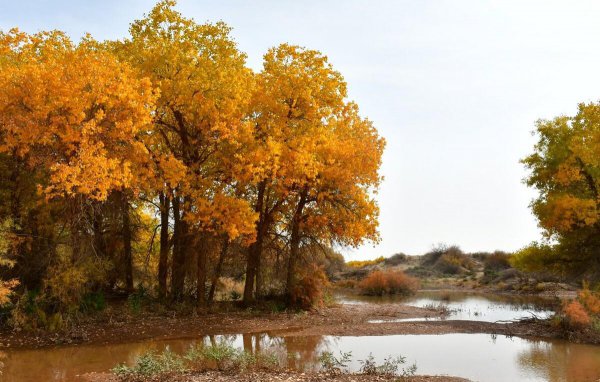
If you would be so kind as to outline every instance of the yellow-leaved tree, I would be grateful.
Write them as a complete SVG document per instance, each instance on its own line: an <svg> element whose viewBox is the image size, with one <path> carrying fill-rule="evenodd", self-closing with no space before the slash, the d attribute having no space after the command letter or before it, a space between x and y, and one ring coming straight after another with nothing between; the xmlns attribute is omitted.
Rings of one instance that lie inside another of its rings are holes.
<svg viewBox="0 0 600 382"><path fill-rule="evenodd" d="M113 195L123 195L137 184L136 172L145 166L148 152L137 137L150 127L155 94L149 81L140 77L129 65L121 62L88 35L75 44L62 32L45 32L29 35L15 29L0 35L1 53L0 67L0 152L9 164L12 182L9 212L15 228L14 233L25 241L15 252L15 269L25 274L26 287L46 290L63 305L76 304L91 280L100 280L109 254L97 245L96 211ZM131 228L128 209L124 207L120 226L123 244L125 284L130 291L133 287L131 244ZM28 184L24 178L34 179L36 189L20 189L19 184ZM39 252L49 253L47 260ZM49 277L40 276L48 269ZM55 214L61 214L63 219L56 219Z"/></svg>
<svg viewBox="0 0 600 382"><path fill-rule="evenodd" d="M316 51L283 44L265 54L263 71L257 75L251 118L254 125L247 136L243 151L238 154L240 160L238 177L248 183L248 195L259 217L256 224L256 241L249 247L244 300L249 304L261 291L261 259L264 242L271 232L284 230L289 236L289 250L285 294L290 295L296 279L300 243L304 238L320 242L358 245L365 239L378 239L376 230L378 210L371 193L377 190L380 179L378 173L384 142L369 122L360 118L356 105L346 101L346 85L340 73L334 70L326 57ZM308 226L317 226L311 233Z"/></svg>
<svg viewBox="0 0 600 382"><path fill-rule="evenodd" d="M174 298L182 297L186 276L186 265L192 257L197 259L197 294L200 305L205 303L206 260L207 255L202 246L202 236L224 234L229 241L244 235L253 236L254 214L244 199L236 197L235 180L229 166L231 149L238 144L237 138L244 125L253 85L253 74L245 65L245 56L230 37L230 28L222 22L201 24L184 17L174 9L175 1L165 0L159 2L146 17L131 24L129 39L112 45L115 52L138 70L141 76L149 78L160 94L153 111L153 126L145 139L146 145L153 156L157 178L154 184L159 193L163 212L161 232L165 237L168 231L169 209L171 204L174 223L171 292ZM168 251L163 247L159 264L161 294L166 291L167 264ZM169 243L161 241L161 247Z"/></svg>
<svg viewBox="0 0 600 382"><path fill-rule="evenodd" d="M532 154L522 161L530 171L526 181L528 185L538 190L539 196L532 202L531 206L547 239L545 243L535 243L518 252L513 259L514 264L522 269L530 271L551 271L565 275L583 276L598 279L600 275L600 203L598 191L600 184L600 104L596 103L579 104L578 112L574 117L563 116L550 120L538 120L536 132L538 139Z"/></svg>

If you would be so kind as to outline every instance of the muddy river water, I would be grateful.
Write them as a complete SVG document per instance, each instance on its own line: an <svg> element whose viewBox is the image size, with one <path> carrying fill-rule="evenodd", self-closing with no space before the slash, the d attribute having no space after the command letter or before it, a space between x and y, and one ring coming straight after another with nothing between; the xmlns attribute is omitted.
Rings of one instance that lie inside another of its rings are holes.
<svg viewBox="0 0 600 382"><path fill-rule="evenodd" d="M46 348L35 350L12 350L1 352L2 370L0 381L77 381L79 375L94 371L107 371L120 362L133 363L136 357L152 348L159 351L167 347L173 351L183 353L191 346L214 341L228 343L251 352L260 351L272 352L288 367L300 370L316 370L319 366L318 357L323 351L340 352L352 352L351 370L359 369L359 360L363 360L371 354L379 361L390 355L406 357L406 365L417 364L417 374L451 375L463 377L476 381L541 381L594 382L600 380L600 346L575 344L564 341L541 341L497 335L478 334L408 335L344 337L324 336L295 336L291 333L271 332L159 341L148 341L124 344ZM411 299L406 303L422 306L443 303L456 312L447 319L473 319L494 321L511 320L531 314L542 316L549 314L552 302L470 294L426 292ZM343 296L344 303L377 303L377 300Z"/></svg>
<svg viewBox="0 0 600 382"><path fill-rule="evenodd" d="M530 317L547 318L552 316L556 307L561 303L558 299L546 298L523 295L519 296L457 291L442 291L430 290L418 292L415 296L405 298L397 296L375 297L346 294L338 296L340 301L347 304L403 303L408 305L425 308L443 308L448 314L439 319L437 315L420 319L395 319L387 320L393 322L439 320L462 320L496 322L511 321Z"/></svg>

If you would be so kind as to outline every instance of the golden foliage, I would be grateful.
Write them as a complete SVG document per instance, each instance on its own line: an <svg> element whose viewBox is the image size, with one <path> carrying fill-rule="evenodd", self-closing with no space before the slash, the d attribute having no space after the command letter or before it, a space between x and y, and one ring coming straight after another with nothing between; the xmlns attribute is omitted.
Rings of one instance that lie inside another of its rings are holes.
<svg viewBox="0 0 600 382"><path fill-rule="evenodd" d="M27 34L16 29L0 33L0 160L12 177L1 184L12 196L0 204L0 219L10 215L19 225L28 215L28 245L15 246L18 256L43 244L47 255L30 284L43 289L50 303L73 308L86 290L118 285L124 273L128 289L132 290L134 267L159 268L153 250L159 194L164 206L170 205L162 231L167 233L161 256L178 248L177 265L189 266L188 257L202 259L195 246L198 237L223 238L244 248L261 236L295 236L295 253L310 240L318 246L337 243L356 247L366 240L378 241L378 207L375 197L382 179L379 172L385 142L369 120L361 116L357 105L348 100L345 80L321 52L286 44L267 50L262 71L253 73L231 35L231 28L222 22L200 24L176 11L174 0L162 0L145 16L131 24L129 36L121 41L98 42L88 35L76 43L60 31ZM322 299L321 286L327 279L313 268L299 280L298 304L306 305ZM176 210L181 237L170 230L169 220ZM17 284L5 281L0 290L0 300ZM26 187L14 180L30 172L30 183ZM20 197L28 198L27 209L20 202ZM192 272L170 272L185 277ZM43 226L45 236L37 235ZM22 228L10 227L12 233ZM112 266L115 274L107 275Z"/></svg>
<svg viewBox="0 0 600 382"><path fill-rule="evenodd" d="M585 288L578 292L578 299L590 314L595 315L600 315L600 293L591 291L587 286Z"/></svg>
<svg viewBox="0 0 600 382"><path fill-rule="evenodd" d="M555 242L551 252L544 254L536 250L552 268L558 268L562 271L568 271L574 274L588 271L592 272L597 271L595 250L599 231L598 224L600 217L599 203L600 171L600 103L579 104L577 115L571 116L561 116L551 120L539 120L536 125L537 142L532 153L522 161L530 172L525 182L539 191L539 196L531 203L532 209L545 233L546 238ZM523 257L515 259L520 261Z"/></svg>
<svg viewBox="0 0 600 382"><path fill-rule="evenodd" d="M4 305L10 302L10 298L13 293L15 288L19 285L19 281L15 279L11 279L13 280L4 281L0 281L0 306Z"/></svg>
<svg viewBox="0 0 600 382"><path fill-rule="evenodd" d="M182 15L174 9L175 1L160 1L144 18L131 23L130 38L111 45L112 50L139 71L141 77L147 77L160 94L153 108L153 127L143 138L145 146L150 149L155 171L148 176L155 187L177 189L179 194L187 198L185 209L186 220L205 231L217 234L226 233L232 240L243 235L252 237L255 217L246 200L235 195L231 158L239 144L239 136L244 128L253 87L253 74L245 65L245 58L229 35L231 28L221 22L213 24L198 24Z"/></svg>
<svg viewBox="0 0 600 382"><path fill-rule="evenodd" d="M385 257L381 256L380 257L370 260L356 260L347 262L346 265L352 268L362 268L367 266L376 265L382 263L386 260Z"/></svg>
<svg viewBox="0 0 600 382"><path fill-rule="evenodd" d="M61 32L43 32L29 36L13 28L9 33L0 33L0 43L3 54L0 73L0 122L2 128L0 152L13 153L27 160L31 166L45 166L50 172L49 182L41 189L49 196L83 194L94 199L105 200L111 190L130 186L134 180L134 168L145 155L143 146L133 143L137 134L148 127L151 121L150 110L155 98L149 81L138 78L129 66L121 63L112 55L102 50L89 36L76 46Z"/></svg>

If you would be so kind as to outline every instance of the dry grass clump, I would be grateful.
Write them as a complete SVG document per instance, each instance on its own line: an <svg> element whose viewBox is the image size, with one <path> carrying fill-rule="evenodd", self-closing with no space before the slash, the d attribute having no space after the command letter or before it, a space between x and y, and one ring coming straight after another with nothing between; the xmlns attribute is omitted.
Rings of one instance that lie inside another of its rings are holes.
<svg viewBox="0 0 600 382"><path fill-rule="evenodd" d="M501 251L497 251L487 256L483 259L484 267L485 271L499 271L511 268L510 259L510 254Z"/></svg>
<svg viewBox="0 0 600 382"><path fill-rule="evenodd" d="M460 274L465 273L474 269L474 264L473 260L463 253L458 249L456 250L450 250L442 255L437 261L434 266L434 269L442 273L447 274Z"/></svg>
<svg viewBox="0 0 600 382"><path fill-rule="evenodd" d="M397 253L386 259L384 261L385 265L390 266L394 266L399 265L404 263L408 260L408 256L406 254L402 253Z"/></svg>
<svg viewBox="0 0 600 382"><path fill-rule="evenodd" d="M435 271L440 273L453 275L466 273L474 270L476 264L470 256L463 253L461 249L457 246L449 246L441 245L424 255L421 262L421 266L430 268Z"/></svg>
<svg viewBox="0 0 600 382"><path fill-rule="evenodd" d="M404 272L398 271L373 271L358 284L362 294L369 295L391 295L393 294L408 295L415 293L419 286L418 280L405 274Z"/></svg>
<svg viewBox="0 0 600 382"><path fill-rule="evenodd" d="M217 282L215 296L215 300L220 301L234 301L240 299L243 294L244 286L244 282L239 280L234 279L229 277L220 277Z"/></svg>

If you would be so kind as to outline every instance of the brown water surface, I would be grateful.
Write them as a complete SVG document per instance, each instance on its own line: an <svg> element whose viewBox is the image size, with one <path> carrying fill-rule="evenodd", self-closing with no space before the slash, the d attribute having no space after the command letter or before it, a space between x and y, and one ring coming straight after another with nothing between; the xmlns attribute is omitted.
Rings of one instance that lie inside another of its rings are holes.
<svg viewBox="0 0 600 382"><path fill-rule="evenodd" d="M345 337L323 336L294 336L293 332L270 332L171 340L158 340L121 344L46 348L34 350L10 350L0 351L0 358L2 362L0 382L57 381L67 382L81 380L78 376L86 373L107 371L119 363L132 364L138 356L152 349L161 351L167 348L182 355L192 346L222 341L250 352L265 351L274 353L286 367L298 370L317 370L319 366L318 357L323 351L341 352L352 352L353 361L349 368L355 372L360 366L358 361L366 358L371 354L380 362L387 356L406 356L406 366L416 363L418 374L444 374L468 378L475 381L514 381L595 382L600 380L600 346L575 344L564 341L540 341L482 334L407 335ZM468 294L430 294L419 294L407 302L420 306L439 302L464 310L461 314L486 320L511 319L527 312L538 314L550 311L550 306L543 302ZM374 299L366 300L348 296L346 303L376 303Z"/></svg>
<svg viewBox="0 0 600 382"><path fill-rule="evenodd" d="M338 355L340 351L352 352L353 359L350 370L359 370L359 361L372 354L380 363L388 355L401 355L407 357L407 365L416 363L419 374L444 374L464 377L477 381L561 381L574 382L597 381L600 377L600 346L573 344L563 341L536 341L483 334L407 335L350 337L316 336L279 336L272 333L251 334L213 337L213 341L225 341L248 351L266 351L275 353L282 363L296 370L315 370L319 368L318 358L322 351L331 351ZM209 342L207 338L164 341L152 341L117 345L64 347L35 350L16 350L3 353L2 381L78 381L78 375L94 371L107 371L120 362L133 363L136 357L151 349L162 350L168 347L175 352L183 354L191 346Z"/></svg>

